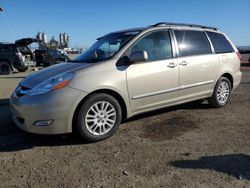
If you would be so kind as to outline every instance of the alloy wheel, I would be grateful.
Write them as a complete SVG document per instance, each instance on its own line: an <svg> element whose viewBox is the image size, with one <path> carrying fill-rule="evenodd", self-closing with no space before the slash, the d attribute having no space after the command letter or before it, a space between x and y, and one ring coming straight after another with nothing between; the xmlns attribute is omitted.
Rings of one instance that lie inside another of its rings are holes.
<svg viewBox="0 0 250 188"><path fill-rule="evenodd" d="M99 101L101 102L97 102L92 105L87 112L85 119L85 124L87 129L91 134L101 136L99 135L103 135L110 131L114 125L116 120L116 111L113 105L110 103L106 101Z"/></svg>
<svg viewBox="0 0 250 188"><path fill-rule="evenodd" d="M222 81L218 87L217 94L218 103L219 102L222 104L226 103L229 97L230 93L230 87L228 83L224 81L223 82Z"/></svg>

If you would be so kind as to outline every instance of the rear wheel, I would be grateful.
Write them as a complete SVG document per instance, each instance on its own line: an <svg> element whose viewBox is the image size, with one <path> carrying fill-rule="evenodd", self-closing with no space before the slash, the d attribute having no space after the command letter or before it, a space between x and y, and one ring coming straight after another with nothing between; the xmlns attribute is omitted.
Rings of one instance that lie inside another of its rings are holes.
<svg viewBox="0 0 250 188"><path fill-rule="evenodd" d="M0 74L4 75L8 75L12 73L12 70L10 64L7 62L0 62Z"/></svg>
<svg viewBox="0 0 250 188"><path fill-rule="evenodd" d="M224 77L221 77L217 82L215 87L214 90L212 97L208 99L209 104L215 107L221 107L225 106L228 102L230 98L231 94L232 87L231 83L228 78Z"/></svg>
<svg viewBox="0 0 250 188"><path fill-rule="evenodd" d="M107 94L96 94L89 96L87 100L83 104L79 112L77 120L77 125L79 132L83 139L90 142L94 142L103 140L113 135L117 130L121 121L122 114L120 105L117 100L113 97Z"/></svg>

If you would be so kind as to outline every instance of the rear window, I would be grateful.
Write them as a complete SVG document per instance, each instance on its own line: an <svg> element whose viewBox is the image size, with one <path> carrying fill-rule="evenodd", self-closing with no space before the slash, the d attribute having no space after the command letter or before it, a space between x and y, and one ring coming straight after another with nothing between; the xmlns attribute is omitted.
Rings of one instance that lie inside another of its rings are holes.
<svg viewBox="0 0 250 188"><path fill-rule="evenodd" d="M225 36L219 33L211 32L207 32L207 34L209 37L213 45L214 49L216 53L227 53L234 52L234 50L232 46Z"/></svg>
<svg viewBox="0 0 250 188"><path fill-rule="evenodd" d="M30 51L28 47L22 46L24 47L18 47L19 51L22 53L30 53Z"/></svg>
<svg viewBox="0 0 250 188"><path fill-rule="evenodd" d="M210 44L204 32L200 31L182 30L175 30L174 32L178 43L179 53L179 55L183 57L184 56L199 55L210 54L212 53L211 49Z"/></svg>

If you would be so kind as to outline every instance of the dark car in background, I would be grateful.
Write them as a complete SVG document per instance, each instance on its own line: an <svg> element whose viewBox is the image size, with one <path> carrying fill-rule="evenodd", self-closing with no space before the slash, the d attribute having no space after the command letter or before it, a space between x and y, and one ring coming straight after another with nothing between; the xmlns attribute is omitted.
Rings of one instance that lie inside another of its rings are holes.
<svg viewBox="0 0 250 188"><path fill-rule="evenodd" d="M36 64L34 60L34 55L28 46L29 45L34 42L37 42L37 39L29 38L24 38L19 40L18 40L13 43L0 43L0 74L6 75L11 74L14 70L18 70L20 72L26 71L27 70L29 66L35 66Z"/></svg>
<svg viewBox="0 0 250 188"><path fill-rule="evenodd" d="M68 61L69 59L69 57L68 56L64 54L60 51L56 49L51 49L47 48L49 49L38 49L34 51L35 56L36 60L36 65L39 66L43 66L45 67L62 62Z"/></svg>
<svg viewBox="0 0 250 188"><path fill-rule="evenodd" d="M240 52L241 56L242 59L241 59L243 63L248 63L246 62L250 63L250 46L240 46L242 47L238 47L238 51Z"/></svg>

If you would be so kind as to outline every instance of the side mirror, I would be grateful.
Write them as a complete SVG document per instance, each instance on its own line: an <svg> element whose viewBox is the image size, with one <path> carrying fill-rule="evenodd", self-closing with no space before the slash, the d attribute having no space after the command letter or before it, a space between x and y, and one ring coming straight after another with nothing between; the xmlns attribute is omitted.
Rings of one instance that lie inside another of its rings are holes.
<svg viewBox="0 0 250 188"><path fill-rule="evenodd" d="M129 57L130 62L134 63L139 62L144 62L148 60L148 55L146 51L144 50L142 51L140 51L132 52Z"/></svg>

